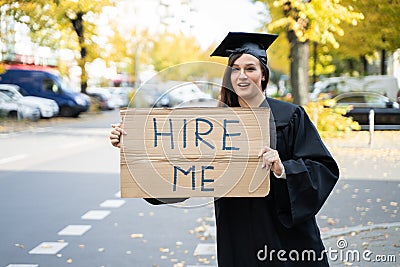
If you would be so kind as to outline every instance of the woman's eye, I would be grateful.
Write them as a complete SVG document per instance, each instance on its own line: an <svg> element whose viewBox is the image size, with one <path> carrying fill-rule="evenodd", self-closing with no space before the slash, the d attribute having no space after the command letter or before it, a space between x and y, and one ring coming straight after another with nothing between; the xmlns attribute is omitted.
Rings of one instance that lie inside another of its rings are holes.
<svg viewBox="0 0 400 267"><path fill-rule="evenodd" d="M241 71L240 70L236 68L233 68L232 71L234 73Z"/></svg>
<svg viewBox="0 0 400 267"><path fill-rule="evenodd" d="M253 68L248 68L247 71L255 71L257 69Z"/></svg>

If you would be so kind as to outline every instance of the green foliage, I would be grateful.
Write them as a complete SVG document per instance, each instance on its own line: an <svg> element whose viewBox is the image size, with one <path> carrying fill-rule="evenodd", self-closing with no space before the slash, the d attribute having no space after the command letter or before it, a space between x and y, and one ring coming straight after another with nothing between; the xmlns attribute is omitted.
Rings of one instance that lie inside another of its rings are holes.
<svg viewBox="0 0 400 267"><path fill-rule="evenodd" d="M209 74L216 73L213 69L208 69L211 64L184 64L187 63L201 62L209 59L209 55L203 51L198 42L194 36L188 36L182 33L176 33L166 32L154 38L149 55L152 60L152 64L157 72L162 72L159 76L162 80L189 80L203 78L205 73L208 79L211 78ZM218 70L222 66L216 63L216 70L221 78L222 74Z"/></svg>
<svg viewBox="0 0 400 267"><path fill-rule="evenodd" d="M314 0L310 1L298 0L286 1L288 0L264 0L269 6L273 21L267 27L272 31L294 31L299 41L311 41L323 44L331 44L335 47L339 46L336 40L335 36L340 36L344 34L342 27L343 23L349 23L355 25L360 20L364 18L363 14L358 12L353 11L353 9L341 4L339 0Z"/></svg>
<svg viewBox="0 0 400 267"><path fill-rule="evenodd" d="M95 23L97 14L100 14L105 6L109 6L113 4L112 0L98 0L94 1L88 0L81 0L63 1L55 0L51 1L41 0L31 1L22 0L18 1L0 1L2 5L2 12L11 17L16 21L27 25L31 33L32 41L38 45L47 46L55 49L68 48L80 52L76 54L78 63L82 70L82 89L84 89L86 84L87 78L85 67L86 62L90 62L99 56L100 48L96 42L96 28Z"/></svg>
<svg viewBox="0 0 400 267"><path fill-rule="evenodd" d="M338 137L343 135L348 132L360 130L360 126L357 122L352 120L352 118L344 116L348 110L348 108L341 108L335 107L331 108L330 106L334 106L333 100L332 99L328 100L315 102L309 102L304 108L308 115L313 121L318 131L322 137Z"/></svg>
<svg viewBox="0 0 400 267"><path fill-rule="evenodd" d="M350 25L342 25L345 35L341 36L337 39L340 44L340 48L336 50L332 50L331 53L339 70L336 74L347 73L351 75L362 75L365 70L362 66L363 62L359 59L364 56L370 64L373 60L386 60L380 59L376 52L382 50L392 52L400 47L400 15L400 1L359 0L343 0L344 3L363 13L366 18L359 22L356 26Z"/></svg>

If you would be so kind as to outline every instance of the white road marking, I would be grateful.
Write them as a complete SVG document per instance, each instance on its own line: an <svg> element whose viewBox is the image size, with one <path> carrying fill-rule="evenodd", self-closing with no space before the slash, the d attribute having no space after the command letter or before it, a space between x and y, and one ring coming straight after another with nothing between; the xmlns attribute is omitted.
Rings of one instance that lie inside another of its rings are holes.
<svg viewBox="0 0 400 267"><path fill-rule="evenodd" d="M10 264L5 267L37 267L40 265L36 264Z"/></svg>
<svg viewBox="0 0 400 267"><path fill-rule="evenodd" d="M193 255L195 256L208 255L216 255L216 245L213 243L201 243L199 244L198 244L195 250Z"/></svg>
<svg viewBox="0 0 400 267"><path fill-rule="evenodd" d="M112 211L104 210L93 210L89 211L82 216L81 219L88 220L101 220L108 216L111 212Z"/></svg>
<svg viewBox="0 0 400 267"><path fill-rule="evenodd" d="M91 229L92 226L90 225L69 225L67 226L59 232L58 231L58 235L69 236L81 236Z"/></svg>
<svg viewBox="0 0 400 267"><path fill-rule="evenodd" d="M66 242L43 242L30 251L29 250L29 254L56 254L61 250L69 244Z"/></svg>
<svg viewBox="0 0 400 267"><path fill-rule="evenodd" d="M116 196L114 197L121 198L121 191L119 191L113 195Z"/></svg>
<svg viewBox="0 0 400 267"><path fill-rule="evenodd" d="M118 208L125 204L126 201L124 200L110 199L112 200L107 200L100 204L100 207L109 208Z"/></svg>
<svg viewBox="0 0 400 267"><path fill-rule="evenodd" d="M23 159L27 157L27 155L25 154L20 154L22 155L18 155L2 159L0 159L0 164L4 164L15 161Z"/></svg>

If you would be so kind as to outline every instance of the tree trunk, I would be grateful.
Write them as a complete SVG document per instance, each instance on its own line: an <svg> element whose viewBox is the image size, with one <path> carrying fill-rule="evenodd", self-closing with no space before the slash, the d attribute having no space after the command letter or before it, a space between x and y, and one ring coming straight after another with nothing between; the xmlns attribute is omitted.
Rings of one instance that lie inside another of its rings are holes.
<svg viewBox="0 0 400 267"><path fill-rule="evenodd" d="M350 58L347 62L348 62L348 66L350 73L351 77L353 74L355 69L354 68L354 60Z"/></svg>
<svg viewBox="0 0 400 267"><path fill-rule="evenodd" d="M317 59L318 55L317 48L318 44L315 42L313 42L313 72L312 87L313 91L315 88L315 84L317 81L317 77L316 73L317 69Z"/></svg>
<svg viewBox="0 0 400 267"><path fill-rule="evenodd" d="M86 93L87 85L87 81L88 79L86 69L86 59L87 51L85 45L84 28L83 23L83 19L84 13L82 12L78 12L75 19L71 19L71 22L76 33L78 37L80 49L80 60L78 60L78 64L81 69L82 72L81 77L81 91L82 93Z"/></svg>
<svg viewBox="0 0 400 267"><path fill-rule="evenodd" d="M385 75L387 74L386 61L386 51L387 50L383 49L381 51L381 75Z"/></svg>
<svg viewBox="0 0 400 267"><path fill-rule="evenodd" d="M368 74L368 64L367 60L365 56L360 56L360 60L361 64L360 73L364 76Z"/></svg>
<svg viewBox="0 0 400 267"><path fill-rule="evenodd" d="M288 31L287 34L290 45L290 74L292 90L293 95L294 103L298 105L304 105L308 103L309 99L309 75L308 77L309 65L308 61L309 59L309 42L300 42L293 31Z"/></svg>

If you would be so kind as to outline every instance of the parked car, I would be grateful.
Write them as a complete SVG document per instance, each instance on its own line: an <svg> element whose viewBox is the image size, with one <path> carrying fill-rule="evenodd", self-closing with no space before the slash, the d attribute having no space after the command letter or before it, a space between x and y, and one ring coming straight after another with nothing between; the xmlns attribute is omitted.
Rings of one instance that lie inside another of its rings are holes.
<svg viewBox="0 0 400 267"><path fill-rule="evenodd" d="M169 89L167 93L169 97L171 106L175 106L189 102L211 100L212 96L200 90L200 88L195 84L190 82L188 83L184 83L170 89Z"/></svg>
<svg viewBox="0 0 400 267"><path fill-rule="evenodd" d="M87 91L88 95L93 97L100 101L101 104L100 107L101 110L112 110L116 108L117 107L116 100L116 96L112 94L111 93L108 89L104 88L96 87L92 87L87 89Z"/></svg>
<svg viewBox="0 0 400 267"><path fill-rule="evenodd" d="M8 96L7 95L0 92L0 117L4 117L14 119L26 119L36 121L40 119L40 111L38 107L34 106L24 103L18 103Z"/></svg>
<svg viewBox="0 0 400 267"><path fill-rule="evenodd" d="M156 93L154 96L154 102L153 107L156 108L169 107L171 106L170 101L171 103L169 95L167 93L161 94L163 93Z"/></svg>
<svg viewBox="0 0 400 267"><path fill-rule="evenodd" d="M336 106L338 107L351 106L351 109L345 115L351 117L361 125L361 129L369 129L369 118L370 110L373 109L375 113L374 121L375 129L379 130L400 129L400 111L399 104L393 101L387 97L376 93L368 92L350 92L341 94L333 98Z"/></svg>
<svg viewBox="0 0 400 267"><path fill-rule="evenodd" d="M90 100L87 95L73 91L61 77L55 73L46 70L26 69L13 68L8 69L4 74L0 74L0 84L15 84L21 87L20 93L25 96L36 96L51 99L57 102L60 109L60 115L70 117L78 117L80 113L87 111L90 107Z"/></svg>
<svg viewBox="0 0 400 267"><path fill-rule="evenodd" d="M58 115L59 111L59 108L56 102L53 100L40 97L30 96L23 96L20 92L20 87L16 85L10 84L0 84L0 92L7 95L11 98L18 103L23 103L38 107L40 111L41 118L50 118Z"/></svg>
<svg viewBox="0 0 400 267"><path fill-rule="evenodd" d="M387 96L388 97L397 101L400 91L398 86L398 82L396 77L388 75L369 75L371 76L357 77L332 77L319 81L314 84L314 88L310 95L310 99L313 101L317 101L321 94L324 99L331 98L343 93L352 92L372 92Z"/></svg>
<svg viewBox="0 0 400 267"><path fill-rule="evenodd" d="M117 107L127 107L129 103L129 94L132 90L134 88L128 87L111 87L107 89L111 92L110 93L114 95L114 100Z"/></svg>

